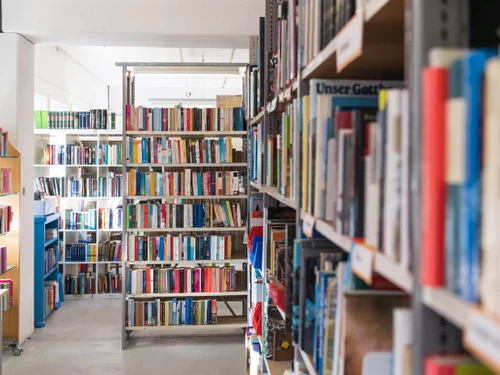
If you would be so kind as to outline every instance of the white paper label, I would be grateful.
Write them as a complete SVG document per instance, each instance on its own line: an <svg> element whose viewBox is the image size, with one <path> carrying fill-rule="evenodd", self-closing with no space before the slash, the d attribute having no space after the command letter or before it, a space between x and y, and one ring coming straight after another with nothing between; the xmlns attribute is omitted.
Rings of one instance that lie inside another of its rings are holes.
<svg viewBox="0 0 500 375"><path fill-rule="evenodd" d="M363 42L363 31L364 19L363 12L360 12L350 20L337 37L338 42L337 43L336 59L337 65L337 72L339 72L345 68L350 62L361 55Z"/></svg>
<svg viewBox="0 0 500 375"><path fill-rule="evenodd" d="M313 236L313 233L315 224L315 220L316 220L314 216L307 214L304 220L303 227L303 231L306 236L311 237Z"/></svg>
<svg viewBox="0 0 500 375"><path fill-rule="evenodd" d="M286 100L290 100L292 96L292 91L291 87L290 87L286 89L285 94L285 98Z"/></svg>
<svg viewBox="0 0 500 375"><path fill-rule="evenodd" d="M353 243L351 251L351 267L353 272L364 281L371 286L372 280L372 276L374 264L374 255L375 255L373 251L359 244Z"/></svg>
<svg viewBox="0 0 500 375"><path fill-rule="evenodd" d="M278 101L278 97L275 97L272 102L270 112L274 112L276 108Z"/></svg>
<svg viewBox="0 0 500 375"><path fill-rule="evenodd" d="M473 306L469 311L463 339L465 347L473 354L497 371L500 371L500 322L485 314Z"/></svg>

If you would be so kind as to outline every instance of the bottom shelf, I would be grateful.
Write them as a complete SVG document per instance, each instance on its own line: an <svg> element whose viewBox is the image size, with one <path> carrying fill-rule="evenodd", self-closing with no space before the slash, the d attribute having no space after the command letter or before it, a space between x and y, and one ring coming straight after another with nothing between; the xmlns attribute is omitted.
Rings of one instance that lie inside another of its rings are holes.
<svg viewBox="0 0 500 375"><path fill-rule="evenodd" d="M123 293L110 294L112 293L99 293L97 294L92 294L74 295L70 294L68 295L64 295L65 300L72 300L93 299L120 299L123 297Z"/></svg>
<svg viewBox="0 0 500 375"><path fill-rule="evenodd" d="M291 361L276 361L265 359L265 361L268 372L269 375L283 375L284 371L290 370L291 366L290 365Z"/></svg>
<svg viewBox="0 0 500 375"><path fill-rule="evenodd" d="M178 328L183 329L190 329L188 328L196 329L200 328L204 330L215 330L223 328L243 328L247 326L246 316L229 317L231 316L221 316L217 318L218 323L209 325L182 325L160 326L140 326L128 327L124 328L128 331L141 330L153 330L174 329Z"/></svg>

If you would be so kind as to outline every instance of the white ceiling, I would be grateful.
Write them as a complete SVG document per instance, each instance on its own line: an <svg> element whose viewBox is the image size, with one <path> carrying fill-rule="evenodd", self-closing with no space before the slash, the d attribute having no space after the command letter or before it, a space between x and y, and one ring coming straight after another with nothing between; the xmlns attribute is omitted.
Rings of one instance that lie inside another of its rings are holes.
<svg viewBox="0 0 500 375"><path fill-rule="evenodd" d="M70 56L95 75L109 86L121 86L122 80L122 68L116 66L116 62L221 62L248 63L249 49L232 49L228 48L220 49L184 48L125 47L93 47L67 47L63 48ZM237 76L229 76L223 77L217 76L195 77L159 76L137 76L142 87L161 87L222 88L236 88L241 87L241 78Z"/></svg>

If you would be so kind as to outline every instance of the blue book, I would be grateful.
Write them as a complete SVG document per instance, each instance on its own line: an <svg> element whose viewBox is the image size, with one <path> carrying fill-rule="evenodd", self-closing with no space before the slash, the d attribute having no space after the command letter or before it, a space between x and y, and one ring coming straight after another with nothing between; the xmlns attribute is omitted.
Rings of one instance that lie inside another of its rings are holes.
<svg viewBox="0 0 500 375"><path fill-rule="evenodd" d="M316 326L317 326L318 338L316 342L314 359L315 361L315 368L319 371L319 375L324 375L324 370L322 366L323 362L325 339L326 311L327 304L327 300L328 280L332 277L336 277L335 272L323 271L319 273L319 283L318 281L319 289L319 311L317 312L317 316L319 320Z"/></svg>
<svg viewBox="0 0 500 375"><path fill-rule="evenodd" d="M466 104L464 137L467 141L465 145L465 180L460 189L460 197L462 204L461 211L462 219L460 223L460 286L462 298L470 302L477 302L479 298L480 246L480 226L481 184L482 118L483 88L483 78L486 61L497 54L496 50L474 50L463 57L463 83L464 97Z"/></svg>
<svg viewBox="0 0 500 375"><path fill-rule="evenodd" d="M150 302L148 303L147 304L147 311L148 317L147 321L148 323L147 325L151 326L152 324L152 303Z"/></svg>
<svg viewBox="0 0 500 375"><path fill-rule="evenodd" d="M165 255L164 240L164 236L160 236L159 239L159 251L158 253L160 260L165 260Z"/></svg>
<svg viewBox="0 0 500 375"><path fill-rule="evenodd" d="M134 301L132 298L130 301L129 299L130 313L130 326L134 326L135 318L135 306Z"/></svg>

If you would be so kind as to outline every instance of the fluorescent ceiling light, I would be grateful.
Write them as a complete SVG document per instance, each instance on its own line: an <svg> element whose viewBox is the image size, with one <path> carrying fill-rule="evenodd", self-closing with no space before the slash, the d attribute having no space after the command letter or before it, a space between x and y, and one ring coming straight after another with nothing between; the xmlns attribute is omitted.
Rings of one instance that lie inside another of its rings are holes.
<svg viewBox="0 0 500 375"><path fill-rule="evenodd" d="M216 66L218 65L210 66L190 66L188 65L184 66L180 65L178 66L133 66L135 76L136 75L144 74L147 75L159 75L182 76L224 76L233 75L240 76L240 66Z"/></svg>

